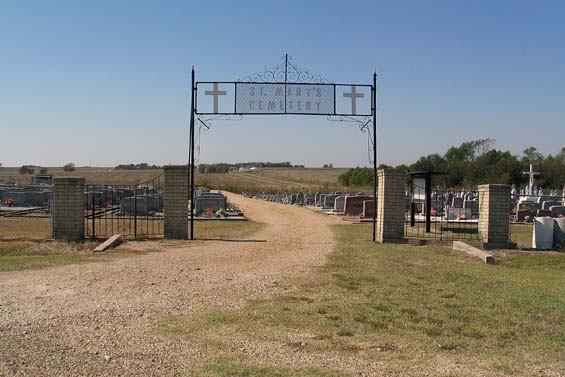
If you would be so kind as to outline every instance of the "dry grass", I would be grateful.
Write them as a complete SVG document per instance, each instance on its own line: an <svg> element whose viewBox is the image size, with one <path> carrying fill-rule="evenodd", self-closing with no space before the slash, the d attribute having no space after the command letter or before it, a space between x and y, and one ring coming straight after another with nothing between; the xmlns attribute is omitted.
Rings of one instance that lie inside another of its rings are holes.
<svg viewBox="0 0 565 377"><path fill-rule="evenodd" d="M304 189L314 191L320 189L327 191L360 191L367 190L367 188L351 187L344 187L338 183L338 176L348 170L344 168L323 169L319 168L266 168L261 173L203 174L197 172L195 177L197 184L210 186L212 188L237 192L246 191L292 191ZM87 184L137 184L149 181L163 173L162 169L148 170L116 170L104 167L95 167L89 168L79 167L73 172L66 172L61 168L49 168L48 173L58 177L84 177ZM0 168L0 181L10 181L22 183L31 183L33 178L31 175L23 175L18 172L18 168Z"/></svg>
<svg viewBox="0 0 565 377"><path fill-rule="evenodd" d="M4 217L0 219L0 240L36 240L47 239L51 237L51 218L27 217L14 217L4 218Z"/></svg>
<svg viewBox="0 0 565 377"><path fill-rule="evenodd" d="M100 254L95 255L92 251L94 246L90 244L55 242L4 241L0 243L0 272L5 271L36 269L70 264L83 263L101 260L106 257Z"/></svg>
<svg viewBox="0 0 565 377"><path fill-rule="evenodd" d="M0 218L0 271L7 271L44 268L61 265L98 261L104 258L101 254L94 254L93 249L98 244L89 242L74 243L47 241L51 236L51 220L46 218ZM263 224L251 221L196 221L195 226L195 238L203 239L239 240L248 238L263 227ZM144 224L139 222L137 230L142 231ZM114 230L118 230L117 224Z"/></svg>
<svg viewBox="0 0 565 377"><path fill-rule="evenodd" d="M170 316L163 318L158 329L168 335L182 336L216 349L219 354L230 350L234 357L248 357L237 352L234 345L246 342L290 350L296 348L307 354L318 355L356 365L379 363L379 370L386 375L457 375L483 376L510 375L565 375L565 255L556 253L534 255L515 252L497 256L498 265L488 266L439 246L417 247L405 245L385 245L366 242L369 234L365 225L337 225L335 230L340 243L323 270L303 280L287 281L285 285L299 287L279 297L251 302L247 307L237 310L216 309L191 316ZM228 364L227 371L208 375L236 375ZM345 365L342 372L353 372Z"/></svg>
<svg viewBox="0 0 565 377"><path fill-rule="evenodd" d="M84 177L87 184L135 184L148 181L163 173L161 169L151 170L113 170L112 168L100 167L85 168L79 167L73 172L67 172L60 168L49 168L48 174L58 177ZM32 175L23 175L18 172L19 168L4 167L0 169L0 181L10 181L22 183L32 183Z"/></svg>
<svg viewBox="0 0 565 377"><path fill-rule="evenodd" d="M318 368L298 367L292 367L269 364L264 364L258 365L240 360L236 358L222 358L211 363L205 364L195 370L186 371L182 371L181 375L185 376L200 377L228 377L232 376L247 377L283 377L287 376L300 377L338 377L345 376L345 374L331 370Z"/></svg>

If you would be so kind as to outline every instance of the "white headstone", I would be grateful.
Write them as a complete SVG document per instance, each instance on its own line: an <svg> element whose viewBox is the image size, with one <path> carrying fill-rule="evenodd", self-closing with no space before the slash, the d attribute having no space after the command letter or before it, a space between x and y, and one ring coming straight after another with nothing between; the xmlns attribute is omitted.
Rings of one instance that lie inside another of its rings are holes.
<svg viewBox="0 0 565 377"><path fill-rule="evenodd" d="M543 250L548 250L553 248L553 233L554 219L550 217L536 217L534 220L533 234L532 243L532 247L536 249Z"/></svg>

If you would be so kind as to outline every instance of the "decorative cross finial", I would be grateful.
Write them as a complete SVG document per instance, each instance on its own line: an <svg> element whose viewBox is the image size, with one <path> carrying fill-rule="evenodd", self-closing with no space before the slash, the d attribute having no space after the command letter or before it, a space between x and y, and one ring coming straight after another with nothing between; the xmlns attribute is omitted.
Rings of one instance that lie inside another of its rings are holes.
<svg viewBox="0 0 565 377"><path fill-rule="evenodd" d="M529 193L527 194L531 195L534 195L534 180L535 176L540 174L539 172L535 172L533 169L533 165L531 163L530 166L529 171L525 172L523 172L523 175L528 175L529 177L529 188L528 186Z"/></svg>
<svg viewBox="0 0 565 377"><path fill-rule="evenodd" d="M227 95L227 91L224 90L220 91L218 87L218 83L217 82L213 84L213 90L211 91L205 91L205 95L210 95L214 96L213 109L214 113L218 113L219 111L219 102L218 100L220 95Z"/></svg>
<svg viewBox="0 0 565 377"><path fill-rule="evenodd" d="M357 93L356 90L356 86L354 85L352 86L351 87L351 92L349 93L345 93L344 92L343 97L350 97L351 99L351 106L352 114L355 115L356 113L356 99L358 98L362 98L364 97L364 93Z"/></svg>

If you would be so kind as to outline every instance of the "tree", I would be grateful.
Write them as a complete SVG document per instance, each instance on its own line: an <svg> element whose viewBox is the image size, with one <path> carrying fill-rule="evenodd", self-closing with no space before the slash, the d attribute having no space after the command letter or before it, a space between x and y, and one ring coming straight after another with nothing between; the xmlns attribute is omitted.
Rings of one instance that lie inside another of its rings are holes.
<svg viewBox="0 0 565 377"><path fill-rule="evenodd" d="M542 162L543 158L542 154L538 152L536 147L530 146L523 151L523 156L522 161L527 164L539 164Z"/></svg>
<svg viewBox="0 0 565 377"><path fill-rule="evenodd" d="M67 172L72 172L76 170L75 164L73 163L66 163L68 164L64 165L63 170Z"/></svg>
<svg viewBox="0 0 565 377"><path fill-rule="evenodd" d="M338 176L338 180L342 185L347 186L357 186L364 187L371 186L373 182L373 168L363 168L357 167L353 169L350 169L346 172Z"/></svg>
<svg viewBox="0 0 565 377"><path fill-rule="evenodd" d="M32 174L34 173L34 169L31 167L27 165L24 165L20 167L19 172L21 174Z"/></svg>

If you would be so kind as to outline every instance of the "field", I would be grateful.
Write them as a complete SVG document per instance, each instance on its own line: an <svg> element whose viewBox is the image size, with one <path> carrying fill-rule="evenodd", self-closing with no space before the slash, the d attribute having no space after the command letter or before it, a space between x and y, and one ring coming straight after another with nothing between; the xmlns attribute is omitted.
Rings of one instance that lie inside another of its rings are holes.
<svg viewBox="0 0 565 377"><path fill-rule="evenodd" d="M348 170L344 168L267 168L259 173L210 174L196 172L195 179L198 185L235 192L247 191L262 192L301 190L314 191L321 189L325 191L367 191L369 188L349 187L344 187L338 183L338 176ZM88 168L80 167L75 172L66 172L61 168L48 168L48 173L57 177L84 177L87 184L137 184L149 181L163 173L162 169L148 170L115 170L111 168L97 167ZM17 168L0 167L0 181L9 181L23 183L29 183L33 182L33 176L20 174Z"/></svg>

